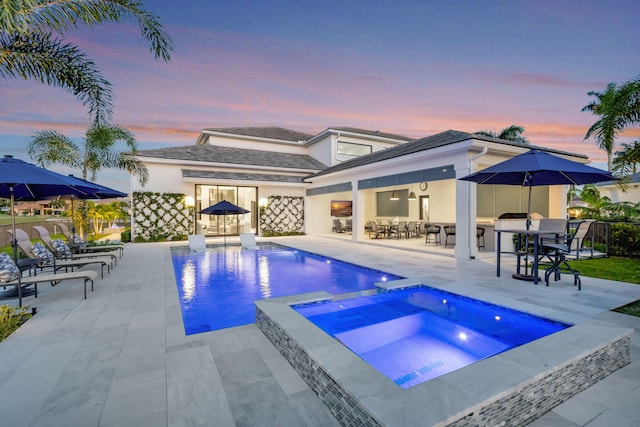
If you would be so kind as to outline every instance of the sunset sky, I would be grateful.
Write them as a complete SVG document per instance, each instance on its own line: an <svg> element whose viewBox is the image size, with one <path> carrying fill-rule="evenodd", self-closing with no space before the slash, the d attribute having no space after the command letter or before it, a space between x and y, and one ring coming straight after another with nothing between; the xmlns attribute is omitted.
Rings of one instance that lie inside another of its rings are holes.
<svg viewBox="0 0 640 427"><path fill-rule="evenodd" d="M515 1L343 1L193 1L157 0L144 2L146 9L160 16L176 46L170 63L156 62L141 41L137 25L126 23L73 31L66 36L86 51L113 85L115 104L113 121L133 131L141 149L194 144L202 128L241 126L279 126L315 134L331 126L348 126L397 133L416 139L450 129L470 132L501 129L512 124L522 125L530 143L589 155L595 163L607 159L592 141L582 141L586 131L597 117L579 110L591 101L587 91L603 91L609 82L621 83L640 77L640 1ZM90 121L86 109L71 93L32 82L0 80L0 149L30 162L25 145L36 131L50 129L81 139ZM128 176L103 171L96 181L129 192ZM618 138L618 143L640 139L640 131L637 127Z"/></svg>

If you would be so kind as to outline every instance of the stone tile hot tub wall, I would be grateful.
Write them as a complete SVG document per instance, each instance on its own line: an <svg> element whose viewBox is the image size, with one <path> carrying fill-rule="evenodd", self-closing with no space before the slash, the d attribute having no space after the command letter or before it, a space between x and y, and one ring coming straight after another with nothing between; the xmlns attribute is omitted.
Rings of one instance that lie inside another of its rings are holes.
<svg viewBox="0 0 640 427"><path fill-rule="evenodd" d="M331 337L293 310L289 305L329 299L333 296L324 292L256 301L256 322L259 328L328 407L343 426L393 426L416 425L453 426L495 425L521 425L531 422L556 406L620 368L630 363L630 337L632 330L615 327L596 322L586 322L410 388L402 389Z"/></svg>

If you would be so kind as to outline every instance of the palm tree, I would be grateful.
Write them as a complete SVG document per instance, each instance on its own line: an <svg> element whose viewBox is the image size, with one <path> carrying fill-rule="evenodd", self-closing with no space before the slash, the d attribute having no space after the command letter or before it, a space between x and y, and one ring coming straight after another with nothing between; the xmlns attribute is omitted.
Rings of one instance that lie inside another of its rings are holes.
<svg viewBox="0 0 640 427"><path fill-rule="evenodd" d="M79 147L72 139L56 131L50 130L37 132L29 143L28 154L39 166L47 167L53 164L59 164L81 169L83 179L95 180L99 171L105 168L113 168L126 171L137 177L138 181L143 185L148 181L148 171L142 162L134 157L137 151L137 143L132 133L127 129L117 125L100 125L90 128L85 134L83 147ZM115 152L111 150L117 142L124 142L131 152Z"/></svg>
<svg viewBox="0 0 640 427"><path fill-rule="evenodd" d="M640 141L635 141L629 144L625 143L621 143L622 150L616 151L614 160L613 161L613 171L622 177L634 174L637 172L637 168L640 163Z"/></svg>
<svg viewBox="0 0 640 427"><path fill-rule="evenodd" d="M588 130L584 138L585 140L593 136L597 145L608 154L608 171L614 171L613 150L616 136L627 127L640 123L640 79L626 82L618 88L616 83L609 83L604 92L591 91L587 94L596 98L594 101L582 108L581 112L590 112L600 117Z"/></svg>
<svg viewBox="0 0 640 427"><path fill-rule="evenodd" d="M492 131L488 131L482 130L474 133L481 135L496 138L522 143L529 144L529 142L525 137L521 136L525 129L524 127L515 125L508 126L510 127L505 128L498 134Z"/></svg>
<svg viewBox="0 0 640 427"><path fill-rule="evenodd" d="M92 60L76 45L65 41L64 34L82 24L92 27L107 22L137 21L143 38L156 59L168 61L173 47L171 38L164 30L157 17L143 9L139 0L77 0L71 1L49 0L2 0L0 10L0 77L39 81L44 84L60 87L75 95L85 105L89 107L89 113L95 124L105 124L112 114L112 101L111 85L102 75Z"/></svg>
<svg viewBox="0 0 640 427"><path fill-rule="evenodd" d="M623 107L622 117L621 118L624 126L632 126L640 123L640 78L638 79L629 81L623 84L620 88L620 102Z"/></svg>

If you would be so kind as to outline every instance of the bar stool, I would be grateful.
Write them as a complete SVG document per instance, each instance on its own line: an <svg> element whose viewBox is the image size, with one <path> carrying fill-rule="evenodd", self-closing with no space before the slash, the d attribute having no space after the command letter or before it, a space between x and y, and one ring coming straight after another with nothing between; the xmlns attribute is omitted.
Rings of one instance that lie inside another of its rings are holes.
<svg viewBox="0 0 640 427"><path fill-rule="evenodd" d="M438 245L442 244L441 243L440 236L441 231L441 227L435 224L431 224L427 223L429 224L425 224L424 228L426 236L426 239L425 244L428 244L431 239L430 235L431 236L434 235L434 243Z"/></svg>
<svg viewBox="0 0 640 427"><path fill-rule="evenodd" d="M447 225L449 226L444 226L445 240L445 248L446 248L448 244L448 240L449 236L453 236L455 242L456 226L454 225Z"/></svg>
<svg viewBox="0 0 640 427"><path fill-rule="evenodd" d="M485 239L484 241L485 229L482 227L477 227L477 242L478 248L485 248ZM482 243L480 243L480 241L482 238Z"/></svg>

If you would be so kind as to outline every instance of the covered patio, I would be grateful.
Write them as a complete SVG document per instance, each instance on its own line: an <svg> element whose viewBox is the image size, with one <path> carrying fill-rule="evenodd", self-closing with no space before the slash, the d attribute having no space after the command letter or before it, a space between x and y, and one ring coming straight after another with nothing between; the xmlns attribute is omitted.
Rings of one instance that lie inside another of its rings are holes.
<svg viewBox="0 0 640 427"><path fill-rule="evenodd" d="M330 207L334 201L351 201L351 240L355 242L369 241L367 230L370 221L393 224L415 222L435 224L441 227L441 242L445 245L444 225L455 225L455 238L450 237L446 249L454 242L452 253L457 258L466 259L481 256L481 252L495 250L493 231L505 213L521 213L527 211L528 197L527 189L504 185L481 185L459 180L459 178L527 151L534 146L454 131L449 131L342 163L304 178L310 185L306 192L305 214L307 234L325 234L330 232L333 220ZM545 218L566 218L566 185L534 187L531 198L532 211ZM554 151L555 155L586 163L586 156ZM484 230L484 248L478 246L478 227Z"/></svg>

